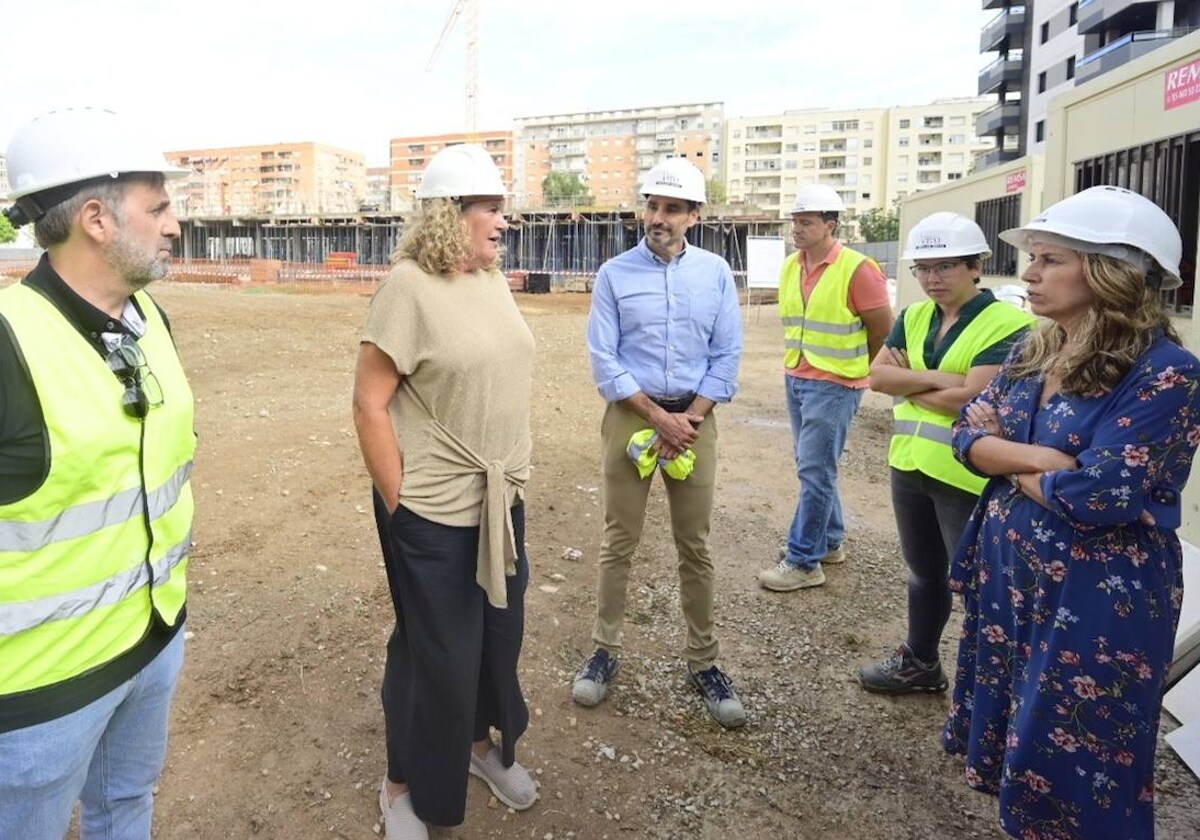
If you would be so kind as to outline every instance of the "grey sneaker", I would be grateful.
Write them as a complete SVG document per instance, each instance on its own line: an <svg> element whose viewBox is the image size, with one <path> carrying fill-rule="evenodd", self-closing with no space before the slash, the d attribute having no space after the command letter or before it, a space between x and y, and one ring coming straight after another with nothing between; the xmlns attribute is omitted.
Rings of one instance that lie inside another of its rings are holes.
<svg viewBox="0 0 1200 840"><path fill-rule="evenodd" d="M779 592L788 592L800 589L820 586L825 583L825 576L820 563L810 570L790 565L786 560L781 560L775 567L759 572L758 579L761 585L768 590Z"/></svg>
<svg viewBox="0 0 1200 840"><path fill-rule="evenodd" d="M380 804L385 840L428 840L429 836L426 826L414 812L411 802L411 794L407 792L398 796L389 804L385 778L380 791Z"/></svg>
<svg viewBox="0 0 1200 840"><path fill-rule="evenodd" d="M707 669L699 672L689 670L689 680L700 693L711 716L723 727L732 729L742 726L746 721L746 714L742 703L732 685L731 680L714 665Z"/></svg>
<svg viewBox="0 0 1200 840"><path fill-rule="evenodd" d="M944 692L948 686L948 681L939 661L928 663L920 662L903 643L898 647L893 655L884 661L863 667L858 673L859 680L864 689L873 693L896 695L919 692Z"/></svg>
<svg viewBox="0 0 1200 840"><path fill-rule="evenodd" d="M574 681L572 688L572 697L578 703L586 707L594 707L605 699L609 684L615 677L619 670L619 661L603 648L597 648L584 664Z"/></svg>
<svg viewBox="0 0 1200 840"><path fill-rule="evenodd" d="M519 811L527 809L533 805L538 797L536 786L526 769L516 762L512 766L505 768L502 763L500 752L496 747L491 747L485 759L479 759L473 750L470 757L469 772L485 781L492 792L499 800L509 807Z"/></svg>
<svg viewBox="0 0 1200 840"><path fill-rule="evenodd" d="M836 547L830 547L827 554L820 561L822 565L831 564L843 564L846 560L846 555L843 544ZM784 561L787 559L787 544L785 543L778 548L778 561Z"/></svg>

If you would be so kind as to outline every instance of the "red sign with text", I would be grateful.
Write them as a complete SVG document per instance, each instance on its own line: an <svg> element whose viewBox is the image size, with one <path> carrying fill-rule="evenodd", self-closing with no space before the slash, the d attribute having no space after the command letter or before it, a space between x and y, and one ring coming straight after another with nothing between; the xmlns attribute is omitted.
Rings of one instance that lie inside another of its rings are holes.
<svg viewBox="0 0 1200 840"><path fill-rule="evenodd" d="M1200 100L1200 58L1187 64L1169 70L1165 76L1164 103L1164 110L1170 110Z"/></svg>
<svg viewBox="0 0 1200 840"><path fill-rule="evenodd" d="M1026 187L1026 172L1024 169L1008 174L1005 181L1005 189L1006 193L1018 192Z"/></svg>

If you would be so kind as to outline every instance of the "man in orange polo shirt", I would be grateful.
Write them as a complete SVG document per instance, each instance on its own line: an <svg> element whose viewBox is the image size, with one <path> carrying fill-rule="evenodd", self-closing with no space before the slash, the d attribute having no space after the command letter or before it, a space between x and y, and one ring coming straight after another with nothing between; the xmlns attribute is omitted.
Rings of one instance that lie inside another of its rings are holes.
<svg viewBox="0 0 1200 840"><path fill-rule="evenodd" d="M793 449L801 491L787 541L777 565L758 574L762 587L783 592L819 586L826 582L822 564L844 562L845 523L837 485L837 469L851 422L868 385L869 362L880 350L894 322L884 274L873 260L843 245L834 235L844 204L836 191L826 185L802 187L792 211L793 235L797 251L786 259L780 277L780 311L785 329L785 384L793 437Z"/></svg>

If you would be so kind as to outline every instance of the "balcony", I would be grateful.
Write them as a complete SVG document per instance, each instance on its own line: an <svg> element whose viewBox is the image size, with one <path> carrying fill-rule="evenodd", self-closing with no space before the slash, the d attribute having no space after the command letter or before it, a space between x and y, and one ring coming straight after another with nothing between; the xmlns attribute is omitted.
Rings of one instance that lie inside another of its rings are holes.
<svg viewBox="0 0 1200 840"><path fill-rule="evenodd" d="M778 142L747 142L745 148L745 153L747 157L762 156L777 156L782 154L783 148L782 143Z"/></svg>
<svg viewBox="0 0 1200 840"><path fill-rule="evenodd" d="M1020 81L1023 62L1023 55L1018 52L1017 57L999 58L980 71L978 77L978 95L984 95L997 92L1002 86L1011 86L1018 85Z"/></svg>
<svg viewBox="0 0 1200 840"><path fill-rule="evenodd" d="M1018 149L997 149L978 155L975 159L975 171L980 171L1020 158L1020 153Z"/></svg>
<svg viewBox="0 0 1200 840"><path fill-rule="evenodd" d="M1007 43L1019 42L1026 20L1026 10L1024 6L1012 6L1001 11L982 28L980 42L980 52L986 52L999 49Z"/></svg>
<svg viewBox="0 0 1200 840"><path fill-rule="evenodd" d="M1129 33L1081 58L1076 65L1076 85L1083 84L1093 78L1125 64L1132 60L1161 47L1196 30L1196 27L1181 27L1173 29L1144 31Z"/></svg>
<svg viewBox="0 0 1200 840"><path fill-rule="evenodd" d="M977 136L983 137L999 133L1009 135L1015 135L1019 133L1020 125L1020 101L998 103L977 115L975 127Z"/></svg>
<svg viewBox="0 0 1200 840"><path fill-rule="evenodd" d="M1080 35L1091 34L1106 29L1111 29L1117 18L1137 6L1158 6L1157 2L1149 2L1145 0L1081 0L1078 7L1077 30Z"/></svg>
<svg viewBox="0 0 1200 840"><path fill-rule="evenodd" d="M748 126L746 129L746 140L759 139L778 139L782 138L782 126Z"/></svg>

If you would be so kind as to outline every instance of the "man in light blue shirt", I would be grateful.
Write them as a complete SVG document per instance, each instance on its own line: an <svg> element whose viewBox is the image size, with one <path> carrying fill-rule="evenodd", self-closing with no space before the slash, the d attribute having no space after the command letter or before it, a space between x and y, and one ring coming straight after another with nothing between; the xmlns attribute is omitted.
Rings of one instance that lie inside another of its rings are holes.
<svg viewBox="0 0 1200 840"><path fill-rule="evenodd" d="M658 454L667 461L690 449L696 454L693 472L682 480L663 475L679 559L681 604L688 630L685 652L690 678L712 715L724 727L743 725L746 713L728 677L716 666L720 647L714 633L713 598L714 569L708 547L716 469L716 421L712 408L734 397L743 338L736 287L729 265L717 255L687 244L686 232L697 223L705 195L704 175L688 161L676 157L651 168L643 181L645 236L638 245L604 264L596 279L588 328L588 342L593 377L602 396L608 401L601 430L604 483L605 525L598 565L597 614L592 637L596 647L576 678L571 695L580 704L593 707L603 700L617 671L632 556L641 537L651 479L643 480L626 452L632 435L648 427L656 430Z"/></svg>

